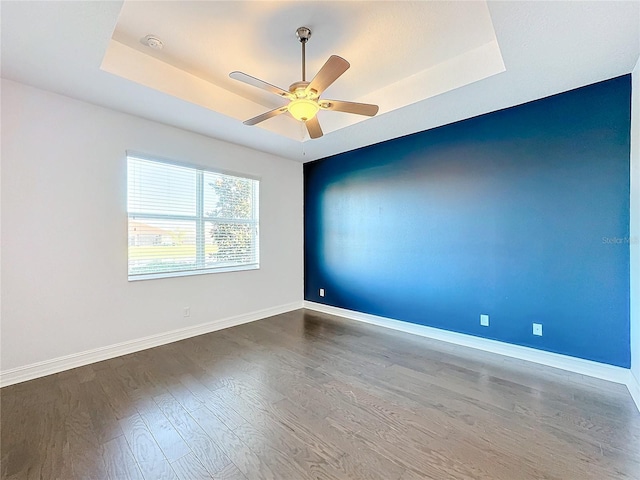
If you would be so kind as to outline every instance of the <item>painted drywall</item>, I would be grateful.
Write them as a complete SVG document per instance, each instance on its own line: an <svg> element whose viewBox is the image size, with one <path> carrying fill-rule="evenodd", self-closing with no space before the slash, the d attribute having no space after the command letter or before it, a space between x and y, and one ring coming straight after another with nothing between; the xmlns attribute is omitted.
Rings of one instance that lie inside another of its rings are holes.
<svg viewBox="0 0 640 480"><path fill-rule="evenodd" d="M1 358L3 371L85 351L291 303L302 298L302 164L294 162L9 81L2 81L2 315ZM260 232L261 266L259 270L132 282L127 279L126 149L212 168L260 177ZM191 317L182 317L184 307L189 305Z"/></svg>
<svg viewBox="0 0 640 480"><path fill-rule="evenodd" d="M629 177L630 75L547 98L336 156L305 165L305 299L350 310L488 338L628 368L630 364L629 287ZM533 322L543 324L543 337L532 335ZM490 327L480 326L480 314L490 315Z"/></svg>
<svg viewBox="0 0 640 480"><path fill-rule="evenodd" d="M631 176L630 215L630 311L631 335L631 370L636 380L640 385L640 58L632 73L632 108L631 131Z"/></svg>

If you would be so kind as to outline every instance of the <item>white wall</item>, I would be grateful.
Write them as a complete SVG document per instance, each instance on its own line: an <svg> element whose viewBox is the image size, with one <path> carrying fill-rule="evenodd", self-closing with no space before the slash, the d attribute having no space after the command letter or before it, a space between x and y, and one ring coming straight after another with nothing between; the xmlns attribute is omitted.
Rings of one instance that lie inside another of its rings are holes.
<svg viewBox="0 0 640 480"><path fill-rule="evenodd" d="M630 271L631 275L630 282L631 306L630 304L631 340L632 373L640 384L640 58L632 73L632 101L631 146L631 190L630 207L631 211L630 226Z"/></svg>
<svg viewBox="0 0 640 480"><path fill-rule="evenodd" d="M2 80L1 206L2 252L1 370L5 371L39 362L148 336L275 307L301 304L303 280L302 251L302 164L237 146L9 81ZM127 280L126 149L214 168L260 176L261 270L131 282ZM184 306L191 306L191 317L183 318Z"/></svg>

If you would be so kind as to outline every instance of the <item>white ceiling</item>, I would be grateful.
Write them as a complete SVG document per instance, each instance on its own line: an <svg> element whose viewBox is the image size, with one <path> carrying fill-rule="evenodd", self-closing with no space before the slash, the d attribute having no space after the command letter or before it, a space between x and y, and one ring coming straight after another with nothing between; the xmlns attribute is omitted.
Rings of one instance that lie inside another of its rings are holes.
<svg viewBox="0 0 640 480"><path fill-rule="evenodd" d="M528 101L631 72L640 54L640 1L471 2L270 2L60 1L0 1L2 77L295 160L309 161ZM303 125L283 115L251 128L241 122L280 104L280 98L228 79L228 73L237 69L283 88L300 79L300 46L295 37L295 28L305 25L314 32L307 46L307 75L310 79L332 53L345 57L352 67L329 88L323 97L380 104L380 114L371 119L337 112L319 112L325 136L316 140L305 139ZM166 46L160 53L142 45L139 39L150 33L162 39Z"/></svg>

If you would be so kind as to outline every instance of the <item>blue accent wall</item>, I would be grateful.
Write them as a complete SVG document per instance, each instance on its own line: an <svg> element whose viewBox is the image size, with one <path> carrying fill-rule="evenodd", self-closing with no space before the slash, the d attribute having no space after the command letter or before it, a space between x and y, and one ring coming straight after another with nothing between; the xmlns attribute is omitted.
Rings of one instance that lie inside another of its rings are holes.
<svg viewBox="0 0 640 480"><path fill-rule="evenodd" d="M630 364L629 280L629 232L631 76L626 75L547 98L305 164L305 300L629 368ZM532 336L532 322L543 323L543 337ZM490 327L480 327L479 314L490 314ZM319 297L319 288L325 288L326 297Z"/></svg>

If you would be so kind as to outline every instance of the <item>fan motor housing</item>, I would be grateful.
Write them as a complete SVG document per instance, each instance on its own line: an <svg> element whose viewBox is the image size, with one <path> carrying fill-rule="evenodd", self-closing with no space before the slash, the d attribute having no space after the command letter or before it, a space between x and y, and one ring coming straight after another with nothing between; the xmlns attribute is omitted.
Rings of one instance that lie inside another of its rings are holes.
<svg viewBox="0 0 640 480"><path fill-rule="evenodd" d="M305 81L294 82L294 83L290 85L289 90L296 98L317 99L318 95L316 91L312 89L307 89L310 83Z"/></svg>

